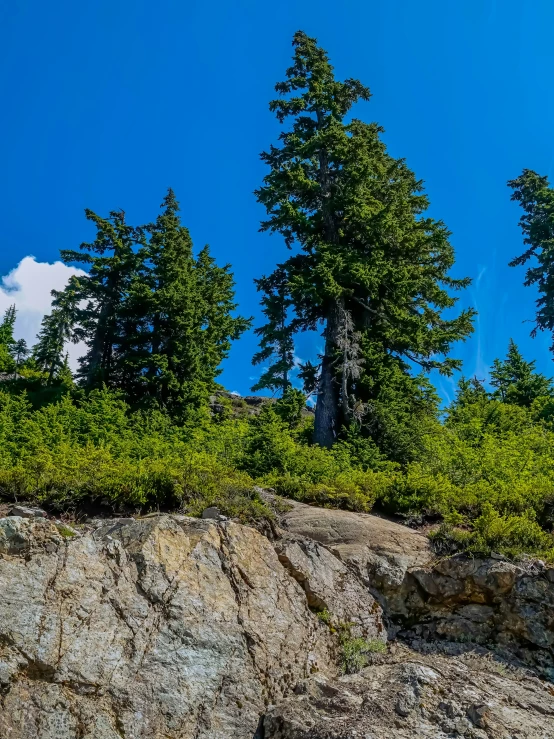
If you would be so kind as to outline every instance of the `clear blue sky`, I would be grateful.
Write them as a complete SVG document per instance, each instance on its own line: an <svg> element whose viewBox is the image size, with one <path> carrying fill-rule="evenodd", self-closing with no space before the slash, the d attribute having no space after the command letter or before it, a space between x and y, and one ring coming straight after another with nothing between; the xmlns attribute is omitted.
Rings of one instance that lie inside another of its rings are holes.
<svg viewBox="0 0 554 739"><path fill-rule="evenodd" d="M251 280L272 268L286 253L280 238L257 233L262 211L251 194L265 173L258 153L276 139L278 125L266 108L276 81L282 79L290 58L292 34L299 28L317 37L330 54L339 77L355 76L371 87L373 99L356 110L357 116L382 123L391 153L404 157L426 185L434 214L451 228L458 259L455 273L475 278L463 302L474 304L481 312L475 336L456 353L464 358L466 374L484 376L494 357L504 354L511 335L529 358L536 358L541 369L554 375L547 336L528 339L535 295L523 285L523 270L507 268L507 261L522 250L517 206L510 202L506 182L527 167L552 176L553 165L554 97L552 93L554 5L550 0L463 0L424 0L350 0L199 2L195 0L97 0L93 2L21 0L0 5L1 162L0 207L2 220L0 274L8 273L26 254L52 263L61 248L71 248L90 235L82 211L87 206L103 214L120 207L137 223L152 219L168 185L175 188L197 247L208 242L219 260L233 263L242 313L258 315L258 297ZM236 344L221 379L229 389L247 393L255 372L249 361L257 343L251 333ZM314 348L307 339L298 345L298 354L305 358ZM443 394L452 390L443 382Z"/></svg>

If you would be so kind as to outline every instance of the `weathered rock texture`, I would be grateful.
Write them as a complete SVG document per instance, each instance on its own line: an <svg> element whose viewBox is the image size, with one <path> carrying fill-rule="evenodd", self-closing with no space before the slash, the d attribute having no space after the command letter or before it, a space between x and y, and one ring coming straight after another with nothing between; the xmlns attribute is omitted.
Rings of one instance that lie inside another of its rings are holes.
<svg viewBox="0 0 554 739"><path fill-rule="evenodd" d="M50 521L13 517L0 520L0 683L2 690L0 713L0 737L54 739L125 739L252 737L267 703L279 701L299 680L316 671L333 670L335 646L328 628L310 611L305 591L282 565L270 542L255 530L229 522L221 524L178 516L161 516L120 525L109 521L80 537L64 538ZM361 605L372 611L361 619L369 632L383 631L379 610L369 593Z"/></svg>
<svg viewBox="0 0 554 739"><path fill-rule="evenodd" d="M267 537L252 528L229 521L162 515L136 520L98 520L78 532L40 517L0 518L0 739L370 739L467 736L476 739L554 739L554 688L542 679L553 665L554 572L540 564L518 567L504 561L434 560L426 539L413 531L375 517L294 505ZM385 655L369 654L370 663L359 675L340 676L341 657L338 636L316 614L325 610L338 623L349 624L351 635L375 642L398 632L412 647L394 641ZM515 667L514 655L535 672Z"/></svg>
<svg viewBox="0 0 554 739"><path fill-rule="evenodd" d="M423 566L433 561L434 557L426 537L408 528L375 516L328 509L321 509L294 502L288 502L289 510L280 517L281 527L293 534L316 541L327 548L350 568L364 584L379 595L389 598L402 588L408 570L418 566Z"/></svg>
<svg viewBox="0 0 554 739"><path fill-rule="evenodd" d="M514 564L500 559L475 559L459 556L437 560L432 552L427 538L416 532L389 521L368 515L332 510L321 510L293 502L289 511L283 514L281 523L290 535L313 538L335 555L361 583L379 599L392 626L391 635L402 629L401 635L415 644L437 639L452 640L494 646L503 656L515 658L528 665L535 665L545 677L554 680L554 569L539 562Z"/></svg>
<svg viewBox="0 0 554 739"><path fill-rule="evenodd" d="M358 674L345 676L332 681L316 676L297 685L296 693L268 711L264 721L265 739L377 739L425 737L429 739L444 739L463 736L474 739L551 739L554 735L554 689L534 677L485 658L470 654L453 659L439 654L425 656L397 646L385 659L376 658L375 663Z"/></svg>

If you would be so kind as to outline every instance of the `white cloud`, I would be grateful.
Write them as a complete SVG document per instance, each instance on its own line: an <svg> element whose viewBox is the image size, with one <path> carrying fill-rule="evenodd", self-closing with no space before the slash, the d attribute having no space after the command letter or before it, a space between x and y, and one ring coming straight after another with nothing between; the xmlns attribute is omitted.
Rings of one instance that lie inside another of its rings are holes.
<svg viewBox="0 0 554 739"><path fill-rule="evenodd" d="M25 338L30 348L35 342L43 316L51 312L51 290L63 290L72 275L84 274L82 270L67 266L59 261L52 264L45 262L38 262L31 255L23 258L15 268L1 279L0 292L0 315L9 307L15 304L17 312L15 331L15 339ZM70 356L70 365L74 370L77 366L77 358L83 354L83 346L70 344L67 348Z"/></svg>

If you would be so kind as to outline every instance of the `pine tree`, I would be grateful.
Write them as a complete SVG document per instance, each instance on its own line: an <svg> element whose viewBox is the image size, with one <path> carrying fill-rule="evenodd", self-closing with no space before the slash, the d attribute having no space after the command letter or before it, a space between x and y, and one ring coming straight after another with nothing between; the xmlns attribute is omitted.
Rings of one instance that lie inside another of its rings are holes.
<svg viewBox="0 0 554 739"><path fill-rule="evenodd" d="M16 342L14 338L14 329L16 317L16 309L14 304L5 311L3 319L0 325L0 372L7 373L13 372L15 368L15 363L12 354L14 346Z"/></svg>
<svg viewBox="0 0 554 739"><path fill-rule="evenodd" d="M462 376L459 381L456 392L456 396L452 404L452 408L459 408L483 401L488 401L489 395L484 386L484 382L475 377L468 379Z"/></svg>
<svg viewBox="0 0 554 739"><path fill-rule="evenodd" d="M47 385L51 385L64 366L64 349L67 341L74 341L82 336L76 324L81 313L79 309L79 303L83 297L82 278L71 277L64 291L52 291L53 300L51 313L43 318L40 331L37 337L37 342L33 348L33 358L38 368L47 374Z"/></svg>
<svg viewBox="0 0 554 739"><path fill-rule="evenodd" d="M250 323L244 319L230 315L236 308L234 301L234 281L228 266L217 267L206 246L195 259L190 232L181 224L178 203L171 188L162 204L163 210L155 222L147 227L150 237L146 250L146 263L145 280L149 290L147 314L149 327L149 354L147 374L150 395L174 413L201 406L213 390L215 377L220 373L219 366L228 353L231 340L238 338Z"/></svg>
<svg viewBox="0 0 554 739"><path fill-rule="evenodd" d="M11 354L15 362L14 377L17 375L17 372L21 365L23 361L27 358L30 353L28 348L27 343L24 339L19 339L14 343Z"/></svg>
<svg viewBox="0 0 554 739"><path fill-rule="evenodd" d="M292 126L280 134L279 144L261 155L270 170L256 196L267 209L268 217L261 229L282 234L288 247L298 246L300 250L277 269L285 271L290 299L295 312L295 330L309 330L323 324L325 347L319 372L314 441L329 447L348 418L347 407L362 400L360 388L371 383L369 358L380 353L398 358L397 366L407 373L414 362L426 372L434 368L447 375L460 366L459 360L446 358L452 343L471 334L473 310L463 311L458 318L446 320L442 313L457 301L449 292L468 286L469 279L455 280L447 275L455 260L446 226L423 215L429 204L420 183L404 162L387 155L379 126L347 117L355 102L370 99L369 90L356 80L337 81L325 52L307 35L299 31L293 38L294 58L285 81L276 85L280 98L269 103L281 124L291 117ZM345 336L356 343L356 372L345 378ZM345 326L349 316L353 327Z"/></svg>
<svg viewBox="0 0 554 739"><path fill-rule="evenodd" d="M57 381L63 386L69 388L74 385L73 374L69 362L69 355L67 351L64 357L63 362L57 374Z"/></svg>
<svg viewBox="0 0 554 739"><path fill-rule="evenodd" d="M508 182L508 186L513 190L511 199L519 203L524 211L519 223L524 237L523 241L527 248L520 256L513 259L508 265L513 266L521 266L533 259L534 266L528 267L524 284L528 286L536 285L540 296L537 300L536 324L530 335L535 336L538 330L547 330L552 333L553 341L550 349L554 352L554 192L546 176L541 176L532 170L524 169L522 174L517 178Z"/></svg>
<svg viewBox="0 0 554 739"><path fill-rule="evenodd" d="M286 271L277 268L270 277L263 277L254 281L258 290L264 293L261 300L262 310L267 320L267 324L255 329L255 334L260 337L260 351L255 354L252 361L255 366L274 358L274 360L267 368L253 387L253 391L268 389L283 394L291 386L290 373L294 366L294 324L289 321L288 314L292 303L288 288Z"/></svg>
<svg viewBox="0 0 554 739"><path fill-rule="evenodd" d="M200 355L202 359L203 381L208 391L213 391L215 378L221 374L220 365L229 353L232 341L238 340L243 333L251 326L252 319L233 315L239 305L235 301L234 277L229 263L219 267L210 253L209 247L205 246L200 250L194 265L195 284L200 297L200 324L201 328Z"/></svg>
<svg viewBox="0 0 554 739"><path fill-rule="evenodd" d="M79 278L79 299L87 304L77 310L75 336L86 343L88 350L85 356L80 359L79 375L87 388L99 387L105 384L115 386L126 373L125 364L128 355L117 351L123 337L127 346L132 342L127 325L122 327L122 318L126 313L128 295L140 264L140 257L136 247L145 243L142 230L126 224L124 211L112 211L107 219L101 217L87 209L86 216L98 228L95 242L81 244L81 251L61 250L62 259L67 263L78 262L88 267L88 275Z"/></svg>
<svg viewBox="0 0 554 739"><path fill-rule="evenodd" d="M491 384L495 389L493 396L502 402L526 407L530 407L536 398L548 396L552 397L553 393L552 379L536 371L536 361L529 362L524 359L514 341L510 340L507 356L505 360L495 359L491 373Z"/></svg>

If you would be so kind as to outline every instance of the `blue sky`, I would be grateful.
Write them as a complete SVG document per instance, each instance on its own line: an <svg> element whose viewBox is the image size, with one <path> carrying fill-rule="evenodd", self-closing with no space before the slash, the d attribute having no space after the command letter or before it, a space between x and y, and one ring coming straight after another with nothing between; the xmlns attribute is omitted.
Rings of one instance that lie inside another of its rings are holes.
<svg viewBox="0 0 554 739"><path fill-rule="evenodd" d="M339 77L358 77L372 89L372 100L357 107L356 116L382 123L390 153L404 158L426 184L433 216L443 219L452 231L457 255L456 276L469 275L475 281L461 302L474 305L480 312L474 337L453 352L464 359L465 373L484 377L495 356L504 355L511 335L544 372L554 374L548 336L529 339L536 295L523 285L523 269L508 269L507 262L522 250L517 206L510 202L506 181L526 167L553 176L554 97L552 93L554 4L550 1L444 0L386 0L240 1L203 3L192 0L100 0L90 3L21 1L0 5L1 182L0 274L9 274L25 256L33 255L37 262L55 262L60 248L72 248L91 235L83 216L85 206L102 213L123 207L132 221L152 220L168 185L176 190L186 222L198 247L208 242L219 260L233 263L242 313L260 316L253 278L267 272L287 253L279 237L257 233L262 211L252 194L265 173L258 153L276 139L279 127L266 106L290 59L292 34L299 28L316 37L329 52ZM249 363L257 342L251 333L235 345L221 379L229 389L247 393L255 372ZM15 293L23 315L33 281ZM304 358L314 351L314 339L300 340L297 353ZM453 387L442 380L441 392L447 397Z"/></svg>

